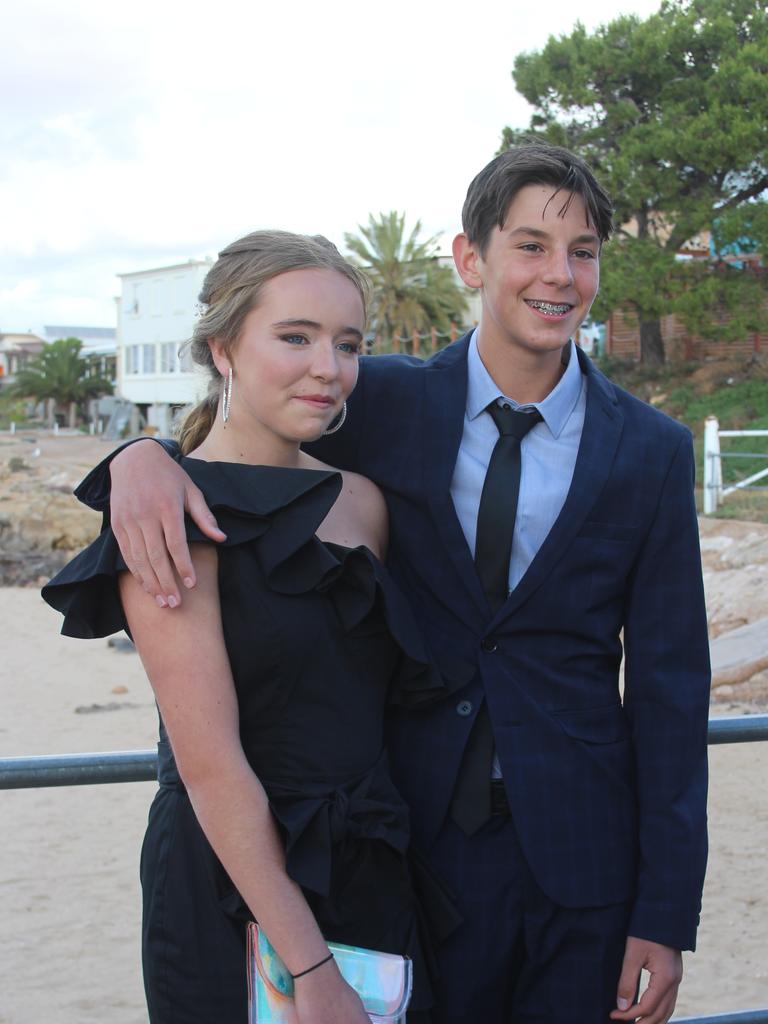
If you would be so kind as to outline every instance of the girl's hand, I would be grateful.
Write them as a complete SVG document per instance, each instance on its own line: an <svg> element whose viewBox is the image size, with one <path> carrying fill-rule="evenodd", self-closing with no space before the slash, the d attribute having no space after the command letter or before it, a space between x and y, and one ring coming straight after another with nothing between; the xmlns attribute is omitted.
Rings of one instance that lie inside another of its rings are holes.
<svg viewBox="0 0 768 1024"><path fill-rule="evenodd" d="M299 1024L370 1024L370 1020L357 993L344 980L334 962L330 961L307 975L296 980L294 989L296 1010Z"/></svg>

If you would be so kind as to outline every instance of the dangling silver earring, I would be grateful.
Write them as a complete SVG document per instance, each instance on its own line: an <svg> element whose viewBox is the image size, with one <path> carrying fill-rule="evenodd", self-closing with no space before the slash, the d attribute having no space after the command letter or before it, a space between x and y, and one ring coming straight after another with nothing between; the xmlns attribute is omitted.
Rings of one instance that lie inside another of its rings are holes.
<svg viewBox="0 0 768 1024"><path fill-rule="evenodd" d="M324 432L323 436L327 436L336 433L343 425L345 421L347 413L347 407L346 402L344 402L341 413L336 422L327 429Z"/></svg>
<svg viewBox="0 0 768 1024"><path fill-rule="evenodd" d="M229 421L230 413L233 384L233 371L231 366L224 378L222 398L222 418L225 425Z"/></svg>

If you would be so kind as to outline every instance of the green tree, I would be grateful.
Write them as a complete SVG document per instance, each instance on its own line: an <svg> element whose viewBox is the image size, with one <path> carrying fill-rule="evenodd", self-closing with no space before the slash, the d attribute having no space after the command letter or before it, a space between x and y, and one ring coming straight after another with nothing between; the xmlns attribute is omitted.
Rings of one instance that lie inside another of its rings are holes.
<svg viewBox="0 0 768 1024"><path fill-rule="evenodd" d="M755 273L741 273L724 259L717 240L764 239L768 188L768 21L763 0L663 0L659 12L644 20L625 15L589 34L579 23L569 36L551 37L543 51L519 55L512 74L518 91L535 107L528 130L504 129L502 149L531 138L542 138L579 152L591 165L616 202L617 235L609 249L595 314L603 317L619 306L632 308L638 317L643 361L662 362L665 357L659 318L665 313L677 312L689 328L720 337L738 337L766 326L765 278ZM722 264L714 277L697 261L681 261L676 255L685 242L710 229L714 233L715 249L711 262Z"/></svg>
<svg viewBox="0 0 768 1024"><path fill-rule="evenodd" d="M70 427L74 427L78 406L85 400L105 394L111 394L113 389L110 381L98 375L87 359L80 355L82 344L80 339L71 337L57 340L45 347L41 353L17 374L12 389L16 395L41 401L51 400L55 406L68 408Z"/></svg>
<svg viewBox="0 0 768 1024"><path fill-rule="evenodd" d="M458 283L451 268L439 264L437 256L437 236L421 240L422 223L417 220L410 233L406 232L405 215L392 211L387 214L370 215L367 226L358 226L359 234L346 233L344 237L347 249L365 270L372 284L371 314L374 330L387 345L395 335L409 339L414 331L422 333L434 325L439 331L448 331L452 322L461 322L468 306L464 287Z"/></svg>

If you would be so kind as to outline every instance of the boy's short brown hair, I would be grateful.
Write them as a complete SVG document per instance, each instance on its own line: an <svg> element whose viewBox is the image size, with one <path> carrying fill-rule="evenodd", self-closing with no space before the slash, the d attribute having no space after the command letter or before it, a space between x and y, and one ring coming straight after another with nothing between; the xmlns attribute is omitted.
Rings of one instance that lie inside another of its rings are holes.
<svg viewBox="0 0 768 1024"><path fill-rule="evenodd" d="M584 160L564 148L540 142L532 142L515 146L493 159L471 182L462 211L463 229L469 240L484 255L493 227L503 228L509 206L521 188L531 184L551 185L557 190L568 194L559 213L563 214L570 204L573 194L581 195L594 226L602 242L607 241L613 230L613 203Z"/></svg>

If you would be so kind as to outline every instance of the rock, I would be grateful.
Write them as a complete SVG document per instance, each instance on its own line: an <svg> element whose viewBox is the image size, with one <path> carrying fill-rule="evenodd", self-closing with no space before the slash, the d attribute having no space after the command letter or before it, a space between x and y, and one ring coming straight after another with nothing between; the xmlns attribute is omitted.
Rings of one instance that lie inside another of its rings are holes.
<svg viewBox="0 0 768 1024"><path fill-rule="evenodd" d="M754 569L758 564L762 564L768 561L768 538L762 538L758 535L753 535L742 545L735 545L720 557L732 568L742 568L748 570Z"/></svg>
<svg viewBox="0 0 768 1024"><path fill-rule="evenodd" d="M748 681L754 676L768 668L768 617L722 634L710 644L712 664L712 687L731 686Z"/></svg>
<svg viewBox="0 0 768 1024"><path fill-rule="evenodd" d="M129 638L120 636L112 636L107 641L107 646L118 652L127 653L135 653L135 646Z"/></svg>
<svg viewBox="0 0 768 1024"><path fill-rule="evenodd" d="M56 552L52 551L42 554L11 552L4 550L0 554L0 586L41 586L60 570L69 559L71 555L67 552Z"/></svg>
<svg viewBox="0 0 768 1024"><path fill-rule="evenodd" d="M45 485L48 489L57 491L71 495L73 487L68 473L62 472L53 475L45 481Z"/></svg>
<svg viewBox="0 0 768 1024"><path fill-rule="evenodd" d="M705 536L701 537L700 542L702 553L717 552L721 552L733 545L734 541L733 537L722 535L715 536Z"/></svg>
<svg viewBox="0 0 768 1024"><path fill-rule="evenodd" d="M125 701L119 702L112 701L105 704L93 703L89 705L77 706L74 710L74 714L87 714L121 710L127 708L135 708L141 705Z"/></svg>

